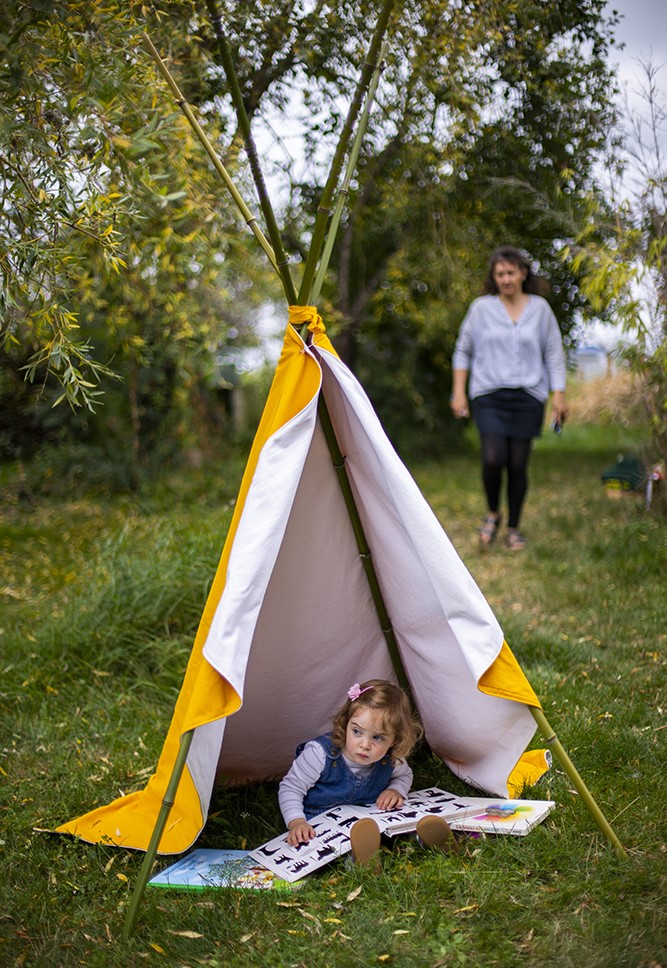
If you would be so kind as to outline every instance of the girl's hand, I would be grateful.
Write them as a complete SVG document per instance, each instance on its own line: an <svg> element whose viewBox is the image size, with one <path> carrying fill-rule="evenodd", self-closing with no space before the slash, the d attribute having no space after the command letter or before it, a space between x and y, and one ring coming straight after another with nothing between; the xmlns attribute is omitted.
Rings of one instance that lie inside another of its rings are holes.
<svg viewBox="0 0 667 968"><path fill-rule="evenodd" d="M314 828L303 818L299 818L289 822L288 829L287 843L291 846L295 847L302 843L306 843L313 839L316 835Z"/></svg>
<svg viewBox="0 0 667 968"><path fill-rule="evenodd" d="M387 811L393 810L401 807L404 802L403 796L396 790L389 788L382 792L376 801L376 805L379 809Z"/></svg>

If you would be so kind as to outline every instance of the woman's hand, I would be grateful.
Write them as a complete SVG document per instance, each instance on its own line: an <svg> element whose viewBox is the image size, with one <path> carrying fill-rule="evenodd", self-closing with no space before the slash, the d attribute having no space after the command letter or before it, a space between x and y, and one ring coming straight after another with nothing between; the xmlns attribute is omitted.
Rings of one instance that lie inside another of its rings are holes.
<svg viewBox="0 0 667 968"><path fill-rule="evenodd" d="M552 395L552 399L551 403L552 407L552 419L562 426L566 419L569 409L565 397L565 393L561 391L554 391Z"/></svg>
<svg viewBox="0 0 667 968"><path fill-rule="evenodd" d="M403 796L396 790L388 788L380 794L376 801L376 806L383 811L390 811L402 807L404 800Z"/></svg>
<svg viewBox="0 0 667 968"><path fill-rule="evenodd" d="M450 406L454 417L458 419L469 417L469 404L465 392L456 392L452 394L450 401Z"/></svg>
<svg viewBox="0 0 667 968"><path fill-rule="evenodd" d="M316 835L314 828L303 818L299 818L291 821L288 825L288 830L287 843L291 846L295 847L302 843L306 843L313 839Z"/></svg>
<svg viewBox="0 0 667 968"><path fill-rule="evenodd" d="M467 387L468 371L463 369L454 369L452 377L452 391L450 399L450 407L455 418L459 419L468 417L470 413L468 400L466 392Z"/></svg>

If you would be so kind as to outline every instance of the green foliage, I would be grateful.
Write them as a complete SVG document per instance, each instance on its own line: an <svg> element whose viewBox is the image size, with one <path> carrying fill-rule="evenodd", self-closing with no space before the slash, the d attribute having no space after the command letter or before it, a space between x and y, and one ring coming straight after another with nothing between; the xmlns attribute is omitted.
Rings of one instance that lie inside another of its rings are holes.
<svg viewBox="0 0 667 968"><path fill-rule="evenodd" d="M288 194L282 215L286 248L303 259L308 250L326 171L342 127L342 106L349 103L367 52L379 5L374 2L294 4L282 0L204 5L172 0L155 9L138 3L46 3L31 7L15 0L7 9L7 70L0 78L0 176L7 200L0 221L6 255L2 260L0 392L10 402L17 393L17 373L27 375L48 407L62 400L94 411L103 389L111 412L85 422L87 435L120 441L132 454L134 477L164 439L182 450L206 436L217 403L200 395L222 350L252 340L254 311L267 294L266 266L221 194L201 148L174 107L141 44L146 26L215 145L243 191L248 182L210 19L219 13L230 42L247 113L270 146L263 158L269 176L279 175ZM553 301L566 334L582 302L576 272L556 254L580 227L594 159L609 133L613 84L607 61L614 15L606 16L603 1L516 4L513 0L477 0L469 4L404 0L395 6L378 97L323 299L341 355L362 373L392 434L425 450L439 440L456 440L446 408L452 341L467 303L478 291L488 251L500 241L526 246L553 283ZM273 131L298 114L308 168L300 180ZM25 431L42 430L43 410L25 412L34 395L18 392L20 424ZM9 455L29 450L37 433L19 437L10 421L0 434ZM61 418L73 437L81 425ZM207 411L203 424L191 415Z"/></svg>
<svg viewBox="0 0 667 968"><path fill-rule="evenodd" d="M486 2L463 5L406 3L395 24L378 98L334 258L334 275L325 294L331 301L336 347L360 374L392 436L398 442L413 440L414 453L451 444L457 437L447 410L452 346L468 302L480 292L490 250L502 242L526 248L552 284L551 299L566 339L585 301L574 266L558 255L566 240L573 238L587 216L585 193L592 181L594 161L611 134L614 84L606 61L612 41L602 2L582 4L523 4ZM310 202L316 191L311 184L299 186L304 202Z"/></svg>
<svg viewBox="0 0 667 968"><path fill-rule="evenodd" d="M186 449L207 410L222 412L215 398L216 361L225 348L255 343L253 316L263 297L261 270L253 272L254 256L221 194L184 119L172 109L140 40L149 10L136 4L72 3L32 7L17 2L9 5L3 42L9 64L0 78L0 175L5 203L0 217L1 261L0 392L8 423L0 429L4 454L27 455L56 429L61 436L105 444L111 440L130 456L132 477L166 439ZM150 22L159 37L164 23L173 56L186 56L198 80L201 67L195 35L172 36L172 22L160 17ZM49 416L47 410L64 400L93 414L86 420L68 415ZM190 3L169 3L163 12L180 18L193 14ZM209 117L211 137L224 130L225 117ZM235 263L245 264L249 276L239 276ZM33 385L33 393L20 386L21 375ZM108 409L98 412L103 390Z"/></svg>

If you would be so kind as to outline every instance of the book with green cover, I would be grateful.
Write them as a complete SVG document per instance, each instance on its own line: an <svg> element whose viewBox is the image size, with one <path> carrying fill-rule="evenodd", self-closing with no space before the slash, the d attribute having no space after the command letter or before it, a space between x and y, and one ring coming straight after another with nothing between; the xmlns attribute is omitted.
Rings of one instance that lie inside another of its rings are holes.
<svg viewBox="0 0 667 968"><path fill-rule="evenodd" d="M269 889L290 891L300 886L287 882L252 858L249 851L199 848L193 851L153 876L148 883L148 887L188 890L202 890L214 888L265 890Z"/></svg>

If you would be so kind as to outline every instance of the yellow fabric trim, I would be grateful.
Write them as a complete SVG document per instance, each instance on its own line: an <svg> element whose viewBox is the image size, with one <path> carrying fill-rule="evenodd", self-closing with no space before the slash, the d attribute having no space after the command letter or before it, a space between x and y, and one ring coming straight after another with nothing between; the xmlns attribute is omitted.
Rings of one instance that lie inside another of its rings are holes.
<svg viewBox="0 0 667 968"><path fill-rule="evenodd" d="M317 335L324 335L326 332L322 319L317 312L317 307L313 306L302 306L290 305L288 311L289 323L298 328L307 325L310 332Z"/></svg>
<svg viewBox="0 0 667 968"><path fill-rule="evenodd" d="M505 640L499 654L491 665L481 677L478 683L478 688L484 693L519 702L541 709L541 704L517 661Z"/></svg>
<svg viewBox="0 0 667 968"><path fill-rule="evenodd" d="M319 391L321 375L319 366L305 348L304 343L291 322L306 321L318 346L335 353L315 307L290 307L289 323L286 328L282 352L241 483L234 514L220 560L202 616L173 716L156 770L143 790L118 799L57 828L57 832L71 834L94 843L101 842L145 850L150 840L179 747L182 734L189 730L231 715L240 708L241 698L232 687L204 658L203 649L224 588L229 558L241 516L262 449L271 436L310 404ZM205 820L196 787L186 765L159 849L160 853L181 853L192 844L201 830Z"/></svg>
<svg viewBox="0 0 667 968"><path fill-rule="evenodd" d="M507 782L509 798L515 799L521 796L525 788L533 786L550 768L550 753L544 749L531 750L524 753L510 775Z"/></svg>

